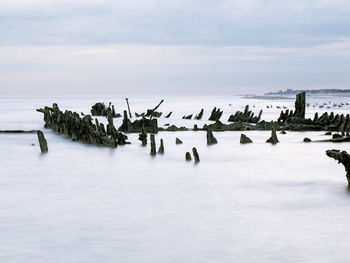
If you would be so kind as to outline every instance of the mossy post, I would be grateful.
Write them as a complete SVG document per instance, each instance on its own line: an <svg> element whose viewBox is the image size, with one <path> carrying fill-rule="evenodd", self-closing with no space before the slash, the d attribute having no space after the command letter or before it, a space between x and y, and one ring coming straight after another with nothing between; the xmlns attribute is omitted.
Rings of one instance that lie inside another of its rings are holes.
<svg viewBox="0 0 350 263"><path fill-rule="evenodd" d="M274 129L273 128L271 132L271 136L266 142L268 143L275 144L279 142L279 141L276 134L276 130Z"/></svg>
<svg viewBox="0 0 350 263"><path fill-rule="evenodd" d="M296 95L295 108L295 115L296 117L305 118L305 107L306 97L305 92L302 92Z"/></svg>
<svg viewBox="0 0 350 263"><path fill-rule="evenodd" d="M150 154L152 155L156 155L156 148L155 139L155 135L153 134L150 135L151 145L151 149Z"/></svg>
<svg viewBox="0 0 350 263"><path fill-rule="evenodd" d="M195 163L201 162L200 161L197 149L194 147L193 146L192 152L194 157Z"/></svg>
<svg viewBox="0 0 350 263"><path fill-rule="evenodd" d="M348 182L348 186L350 189L350 155L345 151L336 150L332 149L334 150L327 150L326 153L327 156L334 159L343 165L346 171L346 177Z"/></svg>
<svg viewBox="0 0 350 263"><path fill-rule="evenodd" d="M207 136L207 145L209 145L216 144L217 142L217 141L212 132L209 128L207 131L206 138Z"/></svg>
<svg viewBox="0 0 350 263"><path fill-rule="evenodd" d="M146 146L147 144L147 134L143 128L142 127L142 131L139 135L138 141L139 139L142 143L142 146Z"/></svg>
<svg viewBox="0 0 350 263"><path fill-rule="evenodd" d="M188 152L186 152L185 157L186 161L191 161L192 159L191 154Z"/></svg>
<svg viewBox="0 0 350 263"><path fill-rule="evenodd" d="M42 131L38 130L37 131L38 141L39 141L41 152L44 153L48 152L48 149L47 142Z"/></svg>
<svg viewBox="0 0 350 263"><path fill-rule="evenodd" d="M160 146L158 150L158 153L163 154L164 154L164 146L163 139L160 139Z"/></svg>
<svg viewBox="0 0 350 263"><path fill-rule="evenodd" d="M178 138L177 137L175 143L178 144L183 144L183 142Z"/></svg>
<svg viewBox="0 0 350 263"><path fill-rule="evenodd" d="M240 141L241 144L253 143L253 142L250 138L243 134L241 134Z"/></svg>
<svg viewBox="0 0 350 263"><path fill-rule="evenodd" d="M129 114L130 120L132 117L132 116L129 104L128 99L129 98L125 98L126 102L127 102L127 106Z"/></svg>

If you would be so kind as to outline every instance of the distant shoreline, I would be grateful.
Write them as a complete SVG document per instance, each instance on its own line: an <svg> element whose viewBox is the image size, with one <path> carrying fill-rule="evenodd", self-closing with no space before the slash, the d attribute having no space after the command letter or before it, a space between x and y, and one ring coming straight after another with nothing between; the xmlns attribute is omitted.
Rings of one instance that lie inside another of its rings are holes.
<svg viewBox="0 0 350 263"><path fill-rule="evenodd" d="M278 95L294 95L299 93L304 92L307 94L350 94L350 89L323 89L305 90L298 90L288 89L284 91L281 90L277 92L272 92L264 93L265 96Z"/></svg>

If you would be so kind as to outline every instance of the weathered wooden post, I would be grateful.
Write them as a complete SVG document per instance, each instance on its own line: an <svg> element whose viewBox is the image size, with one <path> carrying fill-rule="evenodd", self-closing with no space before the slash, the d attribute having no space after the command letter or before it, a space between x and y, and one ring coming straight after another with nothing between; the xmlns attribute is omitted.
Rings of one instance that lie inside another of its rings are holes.
<svg viewBox="0 0 350 263"><path fill-rule="evenodd" d="M276 134L276 130L274 129L273 128L271 132L271 136L266 142L268 143L275 144L279 142L279 141Z"/></svg>
<svg viewBox="0 0 350 263"><path fill-rule="evenodd" d="M129 105L128 98L124 99L126 100L129 114L130 120L132 118L131 111Z"/></svg>
<svg viewBox="0 0 350 263"><path fill-rule="evenodd" d="M343 165L346 171L346 177L348 182L348 186L350 189L350 155L345 151L336 150L332 149L334 150L327 150L326 153L327 156L334 159Z"/></svg>
<svg viewBox="0 0 350 263"><path fill-rule="evenodd" d="M240 141L241 145L242 144L252 143L253 141L248 137L244 134L241 134Z"/></svg>
<svg viewBox="0 0 350 263"><path fill-rule="evenodd" d="M209 128L207 131L206 137L207 139L207 145L209 145L216 144L217 142L217 141L212 132Z"/></svg>
<svg viewBox="0 0 350 263"><path fill-rule="evenodd" d="M156 155L156 148L155 139L155 135L153 134L150 135L151 145L151 149L150 154L152 155Z"/></svg>
<svg viewBox="0 0 350 263"><path fill-rule="evenodd" d="M194 157L195 163L201 162L200 161L197 149L194 147L193 146L192 152Z"/></svg>
<svg viewBox="0 0 350 263"><path fill-rule="evenodd" d="M160 146L158 150L158 153L163 154L164 154L164 146L163 139L160 139Z"/></svg>
<svg viewBox="0 0 350 263"><path fill-rule="evenodd" d="M139 135L138 141L139 139L142 143L142 146L146 146L147 144L147 134L144 129L143 127L142 130L142 131Z"/></svg>
<svg viewBox="0 0 350 263"><path fill-rule="evenodd" d="M296 95L295 108L295 115L296 117L305 118L305 108L306 102L305 104L306 99L306 95L305 92L302 92Z"/></svg>
<svg viewBox="0 0 350 263"><path fill-rule="evenodd" d="M175 143L178 144L183 144L183 142L178 138L177 137Z"/></svg>
<svg viewBox="0 0 350 263"><path fill-rule="evenodd" d="M40 144L41 152L44 153L48 152L48 149L47 142L42 131L38 130L37 129L37 133L39 144Z"/></svg>

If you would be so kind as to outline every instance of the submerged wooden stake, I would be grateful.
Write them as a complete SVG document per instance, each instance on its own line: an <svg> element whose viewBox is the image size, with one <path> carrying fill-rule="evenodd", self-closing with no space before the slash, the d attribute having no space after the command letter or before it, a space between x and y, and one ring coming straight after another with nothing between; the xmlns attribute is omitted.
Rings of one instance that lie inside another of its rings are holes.
<svg viewBox="0 0 350 263"><path fill-rule="evenodd" d="M156 155L156 149L155 138L154 134L152 134L150 135L151 145L151 149L150 154L152 155Z"/></svg>
<svg viewBox="0 0 350 263"><path fill-rule="evenodd" d="M128 98L124 99L126 100L129 113L130 120L132 118L131 111L129 105Z"/></svg>
<svg viewBox="0 0 350 263"><path fill-rule="evenodd" d="M196 149L194 146L192 150L195 162L196 163L200 162L200 161L197 149Z"/></svg>
<svg viewBox="0 0 350 263"><path fill-rule="evenodd" d="M163 154L164 154L164 146L163 139L160 139L160 146L158 150L158 153Z"/></svg>
<svg viewBox="0 0 350 263"><path fill-rule="evenodd" d="M43 153L48 152L48 149L47 142L42 131L38 130L37 131L38 139L40 146L42 154Z"/></svg>

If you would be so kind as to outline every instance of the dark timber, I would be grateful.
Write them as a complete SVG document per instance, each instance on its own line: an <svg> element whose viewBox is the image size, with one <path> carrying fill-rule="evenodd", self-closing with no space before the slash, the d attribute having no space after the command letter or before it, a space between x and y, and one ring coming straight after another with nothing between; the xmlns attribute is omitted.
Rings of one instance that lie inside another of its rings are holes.
<svg viewBox="0 0 350 263"><path fill-rule="evenodd" d="M189 152L186 152L185 157L186 161L191 161L192 160L191 155Z"/></svg>
<svg viewBox="0 0 350 263"><path fill-rule="evenodd" d="M92 116L107 116L107 112L109 111L114 119L122 116L120 114L115 112L114 104L113 106L110 101L108 106L107 106L103 103L99 102L92 106L91 111Z"/></svg>
<svg viewBox="0 0 350 263"><path fill-rule="evenodd" d="M125 98L127 104L130 120L132 117L132 116L129 104L128 99L129 98Z"/></svg>
<svg viewBox="0 0 350 263"><path fill-rule="evenodd" d="M240 141L241 144L253 143L253 142L250 138L243 134L241 134Z"/></svg>
<svg viewBox="0 0 350 263"><path fill-rule="evenodd" d="M346 176L348 183L348 187L350 187L350 155L345 151L336 150L332 149L334 150L327 150L326 153L327 156L334 159L343 165L346 171Z"/></svg>
<svg viewBox="0 0 350 263"><path fill-rule="evenodd" d="M178 138L176 138L176 142L175 140L176 144L183 144L183 142Z"/></svg>
<svg viewBox="0 0 350 263"><path fill-rule="evenodd" d="M18 134L16 133L35 133L38 131L36 130L26 130L28 131L24 130L0 130L0 134L2 133L7 134L14 133Z"/></svg>
<svg viewBox="0 0 350 263"><path fill-rule="evenodd" d="M107 116L109 124L107 126L107 131L105 131L103 124L95 125L99 122L92 123L92 117L89 115L84 115L82 119L78 113L69 111L67 110L63 113L55 103L54 103L52 107L46 107L42 109L37 109L37 111L44 114L45 128L50 128L55 131L59 133L64 134L70 137L74 140L80 141L85 143L98 145L102 145L110 147L117 147L117 145L122 145L126 144L127 136L121 133L116 130L113 124L113 119L111 115Z"/></svg>
<svg viewBox="0 0 350 263"><path fill-rule="evenodd" d="M199 112L200 113L196 115L195 118L197 120L201 120L203 116L204 112L204 109L200 109L202 110Z"/></svg>
<svg viewBox="0 0 350 263"><path fill-rule="evenodd" d="M147 144L147 134L143 128L142 131L139 135L138 141L139 139L142 143L142 146L146 146Z"/></svg>
<svg viewBox="0 0 350 263"><path fill-rule="evenodd" d="M195 163L196 163L200 162L199 155L197 150L194 146L192 149L192 152L194 157Z"/></svg>
<svg viewBox="0 0 350 263"><path fill-rule="evenodd" d="M268 143L275 144L279 142L279 141L276 134L276 130L274 128L271 132L271 136L266 142Z"/></svg>
<svg viewBox="0 0 350 263"><path fill-rule="evenodd" d="M39 141L41 152L44 153L48 152L48 149L47 142L44 135L42 131L38 130L37 131L38 141Z"/></svg>
<svg viewBox="0 0 350 263"><path fill-rule="evenodd" d="M246 105L245 108L244 112L237 111L235 114L230 116L228 120L230 122L239 122L237 121L252 123L257 123L260 121L262 113L262 111L261 109L258 115L259 116L254 116L254 114L253 112L249 110L249 105Z"/></svg>
<svg viewBox="0 0 350 263"><path fill-rule="evenodd" d="M163 139L160 139L160 146L158 150L158 153L163 154L164 154L164 144Z"/></svg>
<svg viewBox="0 0 350 263"><path fill-rule="evenodd" d="M214 107L208 120L214 121L218 121L221 117L223 113L224 112L219 109L221 108L216 109L218 108Z"/></svg>
<svg viewBox="0 0 350 263"><path fill-rule="evenodd" d="M153 134L150 135L151 145L151 149L150 154L152 155L156 155L156 148L155 139L155 135Z"/></svg>
<svg viewBox="0 0 350 263"><path fill-rule="evenodd" d="M206 136L207 140L207 145L209 145L216 144L217 142L217 140L214 136L211 130L209 129L208 128Z"/></svg>

